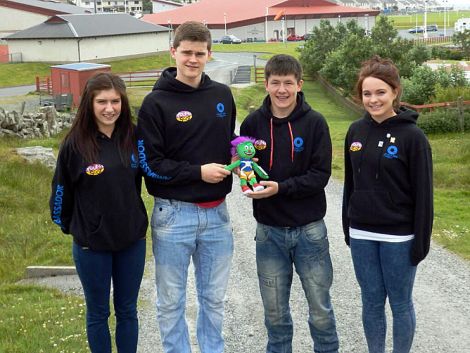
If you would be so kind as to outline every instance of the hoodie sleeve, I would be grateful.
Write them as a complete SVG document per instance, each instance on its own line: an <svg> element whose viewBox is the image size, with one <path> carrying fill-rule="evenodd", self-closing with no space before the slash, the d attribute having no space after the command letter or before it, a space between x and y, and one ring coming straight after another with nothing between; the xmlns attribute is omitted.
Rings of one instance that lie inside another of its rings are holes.
<svg viewBox="0 0 470 353"><path fill-rule="evenodd" d="M411 256L412 265L416 265L425 258L429 251L430 245L433 222L433 185L432 156L431 149L425 136L423 135L419 146L414 145L410 153L410 166L409 170L415 204L414 219L414 234L415 236Z"/></svg>
<svg viewBox="0 0 470 353"><path fill-rule="evenodd" d="M354 188L353 176L353 172L349 152L349 130L345 138L344 147L344 183L343 192L342 215L342 223L344 236L346 244L349 246L350 242L349 232L350 222L348 215L349 200Z"/></svg>
<svg viewBox="0 0 470 353"><path fill-rule="evenodd" d="M73 189L70 164L72 163L72 153L71 148L64 144L60 150L52 182L52 189L49 202L52 221L60 227L63 233L68 234L70 233L70 222L72 217L74 200L74 193Z"/></svg>
<svg viewBox="0 0 470 353"><path fill-rule="evenodd" d="M139 157L139 164L145 177L159 184L174 185L180 185L187 184L196 180L201 180L201 165L192 165L186 161L176 161L165 157L165 126L163 114L154 103L147 99L145 99L139 112L137 128L137 145Z"/></svg>
<svg viewBox="0 0 470 353"><path fill-rule="evenodd" d="M315 142L312 151L310 166L306 172L302 175L291 177L279 183L279 195L285 195L294 198L303 198L323 191L326 186L331 175L332 148L328 125L322 116L314 127L312 125L313 134L312 138Z"/></svg>

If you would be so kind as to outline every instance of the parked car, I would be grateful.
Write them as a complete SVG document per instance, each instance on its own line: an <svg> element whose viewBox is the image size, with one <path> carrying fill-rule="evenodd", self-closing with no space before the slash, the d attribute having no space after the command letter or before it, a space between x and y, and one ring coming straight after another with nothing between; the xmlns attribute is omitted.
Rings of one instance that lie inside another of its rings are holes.
<svg viewBox="0 0 470 353"><path fill-rule="evenodd" d="M242 43L241 39L238 38L234 35L226 35L228 36L223 36L220 41L220 43L225 44L240 44Z"/></svg>
<svg viewBox="0 0 470 353"><path fill-rule="evenodd" d="M306 35L305 33L303 37L302 35L302 39L306 41L314 35L311 33L306 33Z"/></svg>
<svg viewBox="0 0 470 353"><path fill-rule="evenodd" d="M419 26L420 27L415 27L408 30L408 33L423 33L424 31L423 27Z"/></svg>
<svg viewBox="0 0 470 353"><path fill-rule="evenodd" d="M428 25L426 28L427 31L430 32L434 31L438 31L438 26L435 24L431 25Z"/></svg>
<svg viewBox="0 0 470 353"><path fill-rule="evenodd" d="M299 41L303 40L303 37L298 35L292 34L290 35L285 39L288 41Z"/></svg>

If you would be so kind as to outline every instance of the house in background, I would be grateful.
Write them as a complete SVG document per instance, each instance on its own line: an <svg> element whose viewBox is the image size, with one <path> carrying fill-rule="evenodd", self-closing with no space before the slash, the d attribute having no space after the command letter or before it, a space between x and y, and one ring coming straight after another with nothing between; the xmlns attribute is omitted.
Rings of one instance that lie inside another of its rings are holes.
<svg viewBox="0 0 470 353"><path fill-rule="evenodd" d="M169 0L152 0L152 13L157 13L174 9L178 8L183 6L184 4L177 2Z"/></svg>
<svg viewBox="0 0 470 353"><path fill-rule="evenodd" d="M61 3L56 1L26 0L0 0L0 37L4 37L35 25L40 24L47 20L49 18L56 15L77 14L91 13L91 11L83 8L68 4Z"/></svg>
<svg viewBox="0 0 470 353"><path fill-rule="evenodd" d="M328 19L333 25L340 21L356 20L367 31L375 25L375 17L379 14L379 10L374 10L349 6L340 6L332 1L324 0L203 0L196 3L171 10L143 16L143 20L153 24L166 25L170 24L173 28L190 19L205 23L210 30L213 39L218 39L227 34L232 34L243 40L250 41L258 41L281 40L291 35L303 35L311 32L313 28L319 25L321 19Z"/></svg>
<svg viewBox="0 0 470 353"><path fill-rule="evenodd" d="M51 62L60 63L90 61L96 62L133 57L143 56L169 49L169 34L167 28L141 21L127 14L90 14L86 15L57 15L40 24L3 38L7 43L11 52L21 53L21 62Z"/></svg>
<svg viewBox="0 0 470 353"><path fill-rule="evenodd" d="M134 14L139 13L141 14L143 10L143 0L96 0L96 5L97 13L112 13L117 12L128 13L132 13ZM71 0L78 6L88 9L92 12L94 12L94 0Z"/></svg>

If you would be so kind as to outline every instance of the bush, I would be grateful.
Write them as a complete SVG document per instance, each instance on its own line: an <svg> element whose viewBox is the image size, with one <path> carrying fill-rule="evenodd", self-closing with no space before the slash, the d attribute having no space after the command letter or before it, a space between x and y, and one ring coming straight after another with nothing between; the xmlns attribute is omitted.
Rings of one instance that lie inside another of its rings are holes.
<svg viewBox="0 0 470 353"><path fill-rule="evenodd" d="M438 109L432 112L424 113L420 114L417 125L427 134L434 134L456 132L461 132L460 120L460 116L458 108L441 108L443 109ZM464 109L464 131L470 131L470 109L466 108L468 109Z"/></svg>
<svg viewBox="0 0 470 353"><path fill-rule="evenodd" d="M457 101L461 96L463 100L470 100L470 86L462 87L447 87L447 88L437 85L436 88L434 102L452 102Z"/></svg>
<svg viewBox="0 0 470 353"><path fill-rule="evenodd" d="M464 57L464 51L458 48L448 48L441 46L433 46L431 52L431 56L433 59L450 60L462 60Z"/></svg>

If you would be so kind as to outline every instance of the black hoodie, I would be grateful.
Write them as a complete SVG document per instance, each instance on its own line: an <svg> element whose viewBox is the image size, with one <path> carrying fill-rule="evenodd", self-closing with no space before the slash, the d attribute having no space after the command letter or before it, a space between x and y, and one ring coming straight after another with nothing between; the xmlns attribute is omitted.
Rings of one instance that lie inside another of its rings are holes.
<svg viewBox="0 0 470 353"><path fill-rule="evenodd" d="M76 153L69 142L65 141L60 150L52 183L52 193L50 199L50 208L52 220L67 234L71 233L78 245L97 251L118 251L124 249L145 236L148 223L146 210L140 195L142 179L142 175L138 167L138 160L133 153L128 166L123 165L114 133L110 138L98 131L97 138L99 153L95 163L86 163L80 155Z"/></svg>
<svg viewBox="0 0 470 353"><path fill-rule="evenodd" d="M430 146L425 135L415 124L419 114L401 107L397 115L379 124L368 114L351 125L347 134L345 144L345 178L343 204L343 227L346 243L349 244L349 227L372 232L397 235L415 235L411 258L414 266L425 258L429 250L433 219L432 155Z"/></svg>
<svg viewBox="0 0 470 353"><path fill-rule="evenodd" d="M261 108L250 114L241 125L240 134L244 136L250 136L265 142L256 144L257 150L256 155L259 159L259 163L268 174L270 180L278 182L279 187L278 194L265 199L253 200L253 208L254 216L258 222L271 226L284 227L298 227L322 219L326 212L326 201L324 189L328 182L331 172L331 143L328 126L322 115L314 110L305 102L303 93L299 92L297 98L297 104L290 116L283 118L277 118L272 115L270 97L266 97Z"/></svg>
<svg viewBox="0 0 470 353"><path fill-rule="evenodd" d="M139 112L138 125L138 141L139 163L144 173L147 189L152 196L168 199L173 199L188 202L207 202L222 199L231 191L232 177L227 177L221 183L212 184L204 182L201 177L201 165L212 163L229 164L231 159L230 142L234 135L236 110L232 94L228 86L212 81L203 73L199 87L193 88L176 79L176 68L169 68L164 71L150 94L146 96Z"/></svg>

